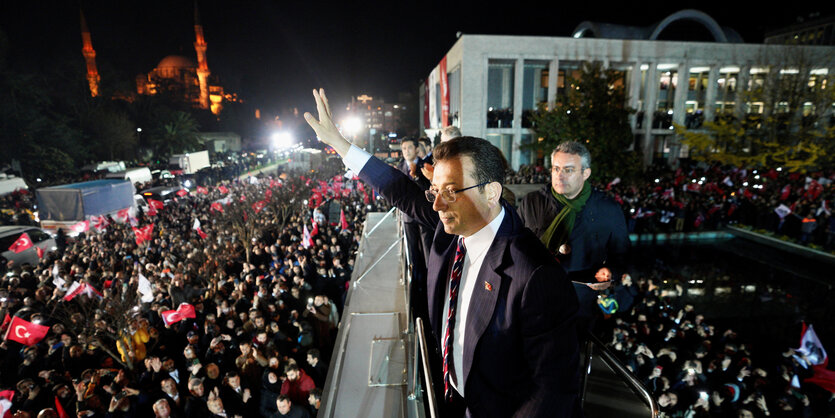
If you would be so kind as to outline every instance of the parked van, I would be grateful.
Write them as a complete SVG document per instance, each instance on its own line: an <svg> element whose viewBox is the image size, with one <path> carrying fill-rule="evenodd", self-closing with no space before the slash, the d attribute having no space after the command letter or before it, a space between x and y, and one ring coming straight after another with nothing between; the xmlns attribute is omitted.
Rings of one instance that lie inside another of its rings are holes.
<svg viewBox="0 0 835 418"><path fill-rule="evenodd" d="M107 174L105 178L110 179L122 179L131 181L132 184L140 183L144 183L152 181L152 177L150 169L147 167L140 167L136 168L129 168L123 171L112 173Z"/></svg>

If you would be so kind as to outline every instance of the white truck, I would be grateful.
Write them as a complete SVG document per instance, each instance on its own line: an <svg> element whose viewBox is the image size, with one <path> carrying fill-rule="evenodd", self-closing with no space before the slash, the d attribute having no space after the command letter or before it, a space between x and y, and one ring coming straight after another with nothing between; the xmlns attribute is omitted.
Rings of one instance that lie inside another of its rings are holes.
<svg viewBox="0 0 835 418"><path fill-rule="evenodd" d="M124 171L109 173L104 177L108 179L116 179L129 180L132 184L149 182L153 180L151 172L148 167L136 167L134 168L129 168Z"/></svg>
<svg viewBox="0 0 835 418"><path fill-rule="evenodd" d="M174 174L193 174L204 168L210 167L209 152L206 150L188 153L171 155L169 162L169 170Z"/></svg>

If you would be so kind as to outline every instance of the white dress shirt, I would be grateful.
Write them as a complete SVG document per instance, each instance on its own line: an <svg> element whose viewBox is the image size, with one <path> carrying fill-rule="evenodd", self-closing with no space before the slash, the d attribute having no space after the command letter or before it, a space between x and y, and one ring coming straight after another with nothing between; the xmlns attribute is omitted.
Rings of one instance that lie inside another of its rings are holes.
<svg viewBox="0 0 835 418"><path fill-rule="evenodd" d="M470 237L463 238L466 251L459 287L459 294L457 300L452 349L453 357L454 376L451 376L451 384L462 397L464 393L463 368L463 360L466 324L470 302L473 293L476 288L478 274L481 268L487 251L492 244L505 215L505 211L503 207L500 213L489 223ZM443 345L443 339L446 334L447 320L449 309L449 277L446 277L442 323L441 337Z"/></svg>

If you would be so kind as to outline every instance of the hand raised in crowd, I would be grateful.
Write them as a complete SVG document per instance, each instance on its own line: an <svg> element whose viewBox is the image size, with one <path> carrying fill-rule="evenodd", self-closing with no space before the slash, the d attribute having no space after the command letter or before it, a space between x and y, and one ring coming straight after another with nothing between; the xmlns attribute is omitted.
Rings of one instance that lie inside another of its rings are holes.
<svg viewBox="0 0 835 418"><path fill-rule="evenodd" d="M339 155L344 157L347 153L351 145L342 135L334 123L328 100L323 89L313 90L313 95L316 103L319 119L317 120L311 113L305 112L304 116L306 120L321 141L334 148Z"/></svg>
<svg viewBox="0 0 835 418"><path fill-rule="evenodd" d="M433 164L428 163L424 163L421 169L422 174L431 182L433 178L434 174L434 168Z"/></svg>

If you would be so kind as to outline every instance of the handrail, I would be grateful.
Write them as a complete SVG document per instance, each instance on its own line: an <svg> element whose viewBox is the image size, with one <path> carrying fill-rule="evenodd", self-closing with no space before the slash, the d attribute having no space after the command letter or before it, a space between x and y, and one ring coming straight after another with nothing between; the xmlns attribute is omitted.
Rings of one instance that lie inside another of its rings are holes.
<svg viewBox="0 0 835 418"><path fill-rule="evenodd" d="M437 407L431 373L427 351L425 333L422 318L416 316L416 331L418 338L420 350L421 364L424 371L424 375L426 394L426 398L429 403L430 418L436 418L437 414ZM416 374L420 372L415 369Z"/></svg>
<svg viewBox="0 0 835 418"><path fill-rule="evenodd" d="M660 413L660 409L658 403L649 391L637 377L632 372L628 370L611 350L599 339L590 332L586 334L589 344L593 344L597 346L605 363L629 385L632 390L641 395L643 399L650 409L652 417L658 417ZM585 373L590 373L592 350L587 350L587 357L588 367ZM585 393L581 394L584 398ZM582 391L585 392L585 386Z"/></svg>
<svg viewBox="0 0 835 418"><path fill-rule="evenodd" d="M363 234L365 238L367 238L371 236L374 232L383 222L390 215L396 210L396 207L392 207L377 223L369 232Z"/></svg>

